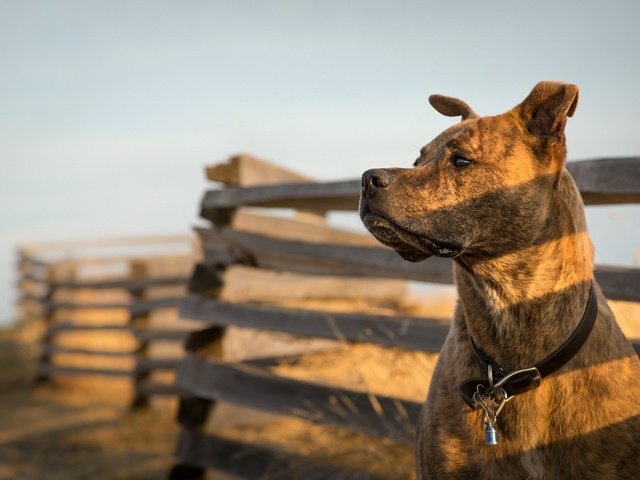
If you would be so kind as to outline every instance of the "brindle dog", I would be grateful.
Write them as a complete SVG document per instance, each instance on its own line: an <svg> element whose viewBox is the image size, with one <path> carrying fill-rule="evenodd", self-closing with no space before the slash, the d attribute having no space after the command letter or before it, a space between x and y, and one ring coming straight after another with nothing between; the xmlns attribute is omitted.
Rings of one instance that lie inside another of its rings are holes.
<svg viewBox="0 0 640 480"><path fill-rule="evenodd" d="M440 134L421 150L413 168L372 169L364 173L360 212L364 224L379 241L395 249L406 261L419 262L433 255L452 258L459 299L450 330L440 354L418 427L417 466L419 479L640 479L640 363L629 341L625 338L593 277L593 247L588 235L581 196L566 168L565 123L575 112L578 96L578 86L556 82L539 82L521 104L501 115L480 117L462 100L436 95L429 98L436 110L447 116L462 116L462 121ZM542 380L539 387L511 398L493 423L500 437L497 445L485 445L486 417L482 408L472 410L461 397L458 386L470 378L489 378L471 347L471 341L507 373L534 366L560 347L580 325L589 298L592 281L598 305L593 329L582 346L563 366Z"/></svg>

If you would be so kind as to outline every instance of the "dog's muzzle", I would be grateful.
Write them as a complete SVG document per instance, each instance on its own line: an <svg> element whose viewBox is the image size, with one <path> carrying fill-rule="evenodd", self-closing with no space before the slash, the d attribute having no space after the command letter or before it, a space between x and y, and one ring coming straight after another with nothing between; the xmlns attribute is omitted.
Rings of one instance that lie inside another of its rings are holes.
<svg viewBox="0 0 640 480"><path fill-rule="evenodd" d="M448 242L442 242L408 230L391 219L389 213L381 213L388 199L389 188L397 178L392 171L385 169L373 169L365 171L362 176L361 193L359 209L361 219L369 231L382 243L396 250L399 255L406 260L416 262L421 261L433 255L449 258L458 256L463 250L462 246Z"/></svg>

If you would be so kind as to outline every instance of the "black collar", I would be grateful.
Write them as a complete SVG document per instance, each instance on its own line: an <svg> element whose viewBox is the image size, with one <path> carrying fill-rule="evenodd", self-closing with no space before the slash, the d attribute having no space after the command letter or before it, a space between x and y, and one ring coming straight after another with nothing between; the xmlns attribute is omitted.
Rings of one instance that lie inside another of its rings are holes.
<svg viewBox="0 0 640 480"><path fill-rule="evenodd" d="M474 399L474 394L480 385L485 391L493 388L494 383L500 383L503 390L510 397L514 395L521 394L538 387L542 379L556 371L566 364L581 348L591 333L597 316L598 304L593 281L590 286L589 297L583 315L578 325L570 337L556 350L536 366L513 372L506 372L498 366L496 362L492 359L475 344L474 340L470 337L470 343L475 357L485 372L492 372L493 379L468 379L459 386L459 393L467 404L474 409L480 408L478 404Z"/></svg>

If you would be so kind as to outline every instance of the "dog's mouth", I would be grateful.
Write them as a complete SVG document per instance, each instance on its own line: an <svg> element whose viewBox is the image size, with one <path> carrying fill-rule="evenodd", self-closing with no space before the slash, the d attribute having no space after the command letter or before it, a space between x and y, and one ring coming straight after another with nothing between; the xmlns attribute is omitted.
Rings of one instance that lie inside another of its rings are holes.
<svg viewBox="0 0 640 480"><path fill-rule="evenodd" d="M452 258L461 254L463 250L462 246L447 242L443 242L422 236L417 235L406 230L387 219L378 215L371 213L367 213L362 218L364 225L374 236L380 242L394 249L403 259L413 262L420 262L434 255L447 258Z"/></svg>

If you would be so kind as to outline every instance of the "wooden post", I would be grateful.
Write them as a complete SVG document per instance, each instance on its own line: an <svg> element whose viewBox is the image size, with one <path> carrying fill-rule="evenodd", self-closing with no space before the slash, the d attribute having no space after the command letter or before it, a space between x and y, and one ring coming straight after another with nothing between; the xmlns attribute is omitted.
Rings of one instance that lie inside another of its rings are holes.
<svg viewBox="0 0 640 480"><path fill-rule="evenodd" d="M213 400L200 398L188 392L183 392L180 396L177 418L183 429L194 432L202 430L216 404ZM223 358L222 344L226 327L212 327L204 330L191 333L185 343L185 349L187 353L202 354L219 359ZM213 271L196 266L189 287L189 292L193 294L208 295L217 299L222 291L222 278L223 270ZM203 480L205 476L205 470L202 466L179 462L171 470L169 476L170 480Z"/></svg>
<svg viewBox="0 0 640 480"><path fill-rule="evenodd" d="M197 432L202 430L216 404L215 400L200 398L185 391L180 397L177 419L183 429L193 432ZM221 327L213 327L202 331L194 332L186 339L185 350L189 353L199 354L206 353L210 357L221 359L223 355L222 344L225 328ZM170 470L169 480L204 480L206 476L204 467L197 465L191 465L180 461Z"/></svg>
<svg viewBox="0 0 640 480"><path fill-rule="evenodd" d="M55 341L56 331L53 327L56 319L56 312L52 305L56 291L55 285L63 279L74 279L77 273L77 269L74 262L62 262L58 264L47 264L45 272L47 283L47 294L41 301L41 306L43 311L44 329L40 342L40 352L37 361L36 383L42 383L50 380L50 367L52 363L52 347Z"/></svg>
<svg viewBox="0 0 640 480"><path fill-rule="evenodd" d="M149 400L148 396L143 394L143 389L140 388L144 382L148 380L151 374L149 370L141 369L140 366L143 360L148 358L149 348L149 339L138 337L138 344L135 353L135 360L136 364L133 376L133 392L134 396L131 405L131 409L137 409L149 407ZM131 308L129 320L129 325L132 330L141 330L149 327L150 319L150 311L145 309L142 313ZM148 264L143 260L133 260L129 262L130 276L133 279L145 279L148 275ZM129 290L131 302L132 306L137 302L147 299L147 290L144 286Z"/></svg>

